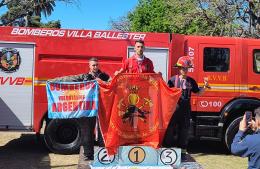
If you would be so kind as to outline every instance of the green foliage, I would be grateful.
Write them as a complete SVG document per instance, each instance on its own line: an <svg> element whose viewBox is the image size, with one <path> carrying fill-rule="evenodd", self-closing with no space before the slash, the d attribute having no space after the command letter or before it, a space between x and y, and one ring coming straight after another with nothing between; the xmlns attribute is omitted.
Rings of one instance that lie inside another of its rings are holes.
<svg viewBox="0 0 260 169"><path fill-rule="evenodd" d="M29 21L28 25L31 27L41 27L41 23L42 25L41 21L41 17L39 16L28 16L28 23Z"/></svg>
<svg viewBox="0 0 260 169"><path fill-rule="evenodd" d="M49 28L61 28L60 20L56 21L50 21L46 23L42 23L41 21L41 17L39 16L34 16L30 17L28 25L30 25L30 27L34 27Z"/></svg>
<svg viewBox="0 0 260 169"><path fill-rule="evenodd" d="M172 32L176 33L187 34L203 34L203 30L204 32L207 28L207 25L203 19L201 19L198 10L196 2L193 0L186 0L180 1L174 0L165 0L165 2L169 7L170 10L167 13L169 21L171 24L171 28Z"/></svg>
<svg viewBox="0 0 260 169"><path fill-rule="evenodd" d="M120 20L116 21L112 21L112 28L123 31L159 32L171 32L192 35L194 34L199 35L222 36L231 36L254 37L260 37L260 2L255 0L180 0L139 0L139 2L133 11L129 12L127 16Z"/></svg>
<svg viewBox="0 0 260 169"><path fill-rule="evenodd" d="M47 23L41 25L41 27L48 28L61 28L61 24L59 19L58 21L51 21Z"/></svg>
<svg viewBox="0 0 260 169"><path fill-rule="evenodd" d="M51 21L47 23L41 23L41 18L42 14L46 17L52 15L50 14L54 11L55 3L57 1L62 1L66 3L72 3L76 2L76 0L6 0L0 0L0 8L4 6L8 7L8 11L0 17L0 21L2 22L2 25L14 25L18 24L20 26L38 27L59 28L61 27L60 21Z"/></svg>
<svg viewBox="0 0 260 169"><path fill-rule="evenodd" d="M124 20L124 25L128 25L128 28L120 26L122 25L121 19L119 22L112 21L112 28L124 28L122 29L118 29L124 31L128 30L132 31L151 32L171 32L185 34L204 34L205 30L207 30L208 25L203 19L199 17L199 11L198 13L197 3L193 0L181 0L183 1L175 0L139 0L139 2L135 9L127 14L127 20L129 24L125 24L126 20Z"/></svg>
<svg viewBox="0 0 260 169"><path fill-rule="evenodd" d="M134 11L128 14L128 18L131 24L131 26L130 30L132 31L153 32L169 32L171 31L169 22L167 18L167 14L168 8L167 4L165 4L163 0L140 0L138 5Z"/></svg>
<svg viewBox="0 0 260 169"><path fill-rule="evenodd" d="M8 25L14 21L15 21L15 19L25 16L28 10L29 12L30 8L29 6L31 5L30 3L26 3L23 1L15 0L10 1L7 5L8 11L0 17L2 21L5 25Z"/></svg>
<svg viewBox="0 0 260 169"><path fill-rule="evenodd" d="M34 10L35 15L40 16L41 16L41 13L43 13L45 17L50 16L53 11L54 11L54 7L56 6L55 1L56 0L33 0L33 4Z"/></svg>

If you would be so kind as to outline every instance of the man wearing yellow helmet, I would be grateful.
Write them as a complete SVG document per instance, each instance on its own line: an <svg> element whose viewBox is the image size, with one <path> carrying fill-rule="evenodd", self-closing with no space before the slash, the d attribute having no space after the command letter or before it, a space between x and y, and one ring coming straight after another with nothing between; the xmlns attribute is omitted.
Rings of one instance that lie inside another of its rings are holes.
<svg viewBox="0 0 260 169"><path fill-rule="evenodd" d="M171 78L168 82L168 86L170 87L174 87L181 88L182 90L182 94L179 100L174 114L171 119L166 132L165 138L163 143L165 147L173 147L173 138L174 130L178 125L177 138L177 145L174 145L182 149L182 160L185 160L186 156L188 140L188 134L190 123L191 106L190 102L191 92L199 94L203 94L205 87L209 88L208 82L207 79L204 79L204 87L199 89L198 85L194 79L188 76L187 77L188 69L193 67L190 59L189 56L183 56L178 59L178 60L175 66L179 69L179 74L175 76L171 77Z"/></svg>

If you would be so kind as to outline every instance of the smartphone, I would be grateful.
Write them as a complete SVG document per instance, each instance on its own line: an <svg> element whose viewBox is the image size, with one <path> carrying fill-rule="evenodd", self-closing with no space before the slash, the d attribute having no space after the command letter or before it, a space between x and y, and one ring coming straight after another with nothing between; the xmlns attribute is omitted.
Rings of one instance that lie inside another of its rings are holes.
<svg viewBox="0 0 260 169"><path fill-rule="evenodd" d="M252 119L252 112L251 111L247 111L245 112L246 116L246 124L248 127L249 123L250 121L251 123Z"/></svg>

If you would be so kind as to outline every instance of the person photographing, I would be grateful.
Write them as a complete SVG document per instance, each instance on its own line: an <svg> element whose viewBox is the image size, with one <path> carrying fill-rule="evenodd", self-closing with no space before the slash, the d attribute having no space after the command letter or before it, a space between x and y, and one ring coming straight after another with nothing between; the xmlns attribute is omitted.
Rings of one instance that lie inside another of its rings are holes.
<svg viewBox="0 0 260 169"><path fill-rule="evenodd" d="M239 128L239 130L235 136L231 145L231 152L235 155L237 155L241 157L248 157L248 169L259 169L260 167L260 107L259 107L254 111L255 117L255 121L251 118L250 117L250 113L248 112L244 114L243 118L240 123ZM249 132L247 131L252 130L253 132L252 134L248 134Z"/></svg>

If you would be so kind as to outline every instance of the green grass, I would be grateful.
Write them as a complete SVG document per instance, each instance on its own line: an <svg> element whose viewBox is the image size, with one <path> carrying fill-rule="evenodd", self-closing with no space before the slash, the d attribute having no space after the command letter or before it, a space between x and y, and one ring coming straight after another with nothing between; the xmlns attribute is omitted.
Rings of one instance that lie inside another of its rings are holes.
<svg viewBox="0 0 260 169"><path fill-rule="evenodd" d="M208 155L200 153L196 154L193 154L192 156L198 163L202 165L204 169L246 169L248 164L247 159L248 158L235 157L237 156L229 155Z"/></svg>
<svg viewBox="0 0 260 169"><path fill-rule="evenodd" d="M225 148L224 144L220 142L206 141L191 141L189 145L188 150L193 158L200 164L202 165L203 169L246 169L248 166L248 158L243 158L230 154L228 150Z"/></svg>

